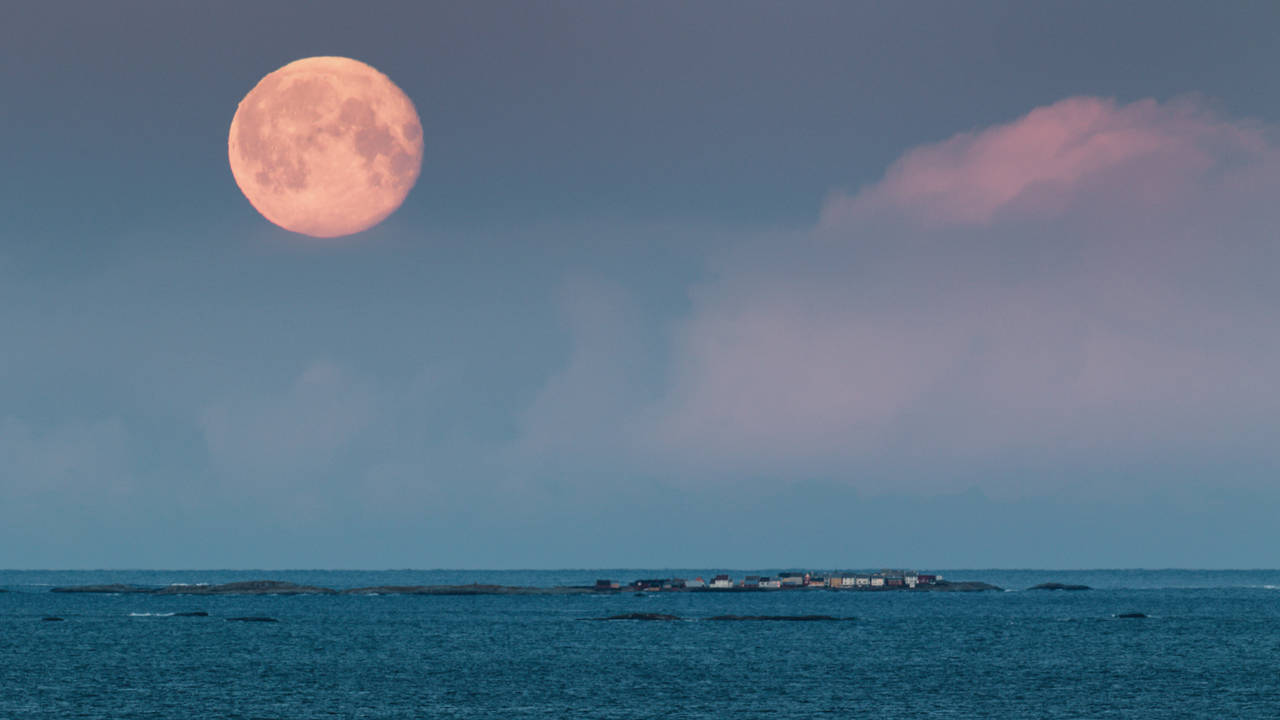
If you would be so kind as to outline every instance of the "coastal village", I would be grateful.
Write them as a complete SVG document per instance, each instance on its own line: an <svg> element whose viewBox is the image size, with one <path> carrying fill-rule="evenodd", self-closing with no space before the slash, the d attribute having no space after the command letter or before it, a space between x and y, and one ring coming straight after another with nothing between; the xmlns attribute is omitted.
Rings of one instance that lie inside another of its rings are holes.
<svg viewBox="0 0 1280 720"><path fill-rule="evenodd" d="M782 573L775 576L747 575L739 581L727 574L717 574L707 581L700 577L692 578L638 579L627 585L608 579L597 580L594 589L601 592L618 591L652 592L667 591L745 591L811 589L858 590L902 590L935 588L946 584L941 574L927 574L914 571L886 570L870 573L833 572L829 573L794 572Z"/></svg>

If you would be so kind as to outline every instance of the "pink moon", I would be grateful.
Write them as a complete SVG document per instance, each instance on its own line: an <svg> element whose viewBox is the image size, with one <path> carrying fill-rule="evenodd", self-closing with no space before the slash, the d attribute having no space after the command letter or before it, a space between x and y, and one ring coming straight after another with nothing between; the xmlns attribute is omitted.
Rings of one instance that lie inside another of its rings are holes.
<svg viewBox="0 0 1280 720"><path fill-rule="evenodd" d="M265 76L240 102L231 124L228 143L230 166L237 185L255 209L271 222L287 230L319 238L333 238L360 232L376 225L400 207L418 178L423 157L422 124L411 100L388 77L365 63L344 57L312 57L295 61Z"/></svg>

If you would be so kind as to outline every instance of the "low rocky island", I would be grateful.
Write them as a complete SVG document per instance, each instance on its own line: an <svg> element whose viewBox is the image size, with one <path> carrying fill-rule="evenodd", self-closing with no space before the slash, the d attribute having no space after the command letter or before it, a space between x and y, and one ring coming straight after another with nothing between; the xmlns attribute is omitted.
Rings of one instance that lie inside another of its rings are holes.
<svg viewBox="0 0 1280 720"><path fill-rule="evenodd" d="M1056 582L1048 582L1036 585L1027 589L1032 590L1057 591L1080 591L1091 590L1092 588L1086 585L1074 584L1067 584Z"/></svg>
<svg viewBox="0 0 1280 720"><path fill-rule="evenodd" d="M225 595L263 595L286 596L313 595L415 595L459 596L480 595L567 595L669 592L756 592L829 590L843 592L967 592L1000 591L999 587L980 581L948 581L938 575L899 571L883 571L869 574L839 573L826 574L786 573L775 577L747 576L742 581L735 581L727 575L716 575L709 583L700 578L639 579L625 585L609 580L599 580L593 585L544 587L476 583L443 585L391 585L338 589L273 580L254 580L215 584L174 584L152 587L123 583L54 587L50 592L61 593L204 596ZM1062 586L1062 589L1085 589L1084 586ZM1057 589L1045 584L1037 589Z"/></svg>
<svg viewBox="0 0 1280 720"><path fill-rule="evenodd" d="M91 585L56 587L52 588L49 592L60 593L118 594L151 594L156 592L158 588L150 588L141 586L124 584L101 584L99 585Z"/></svg>
<svg viewBox="0 0 1280 720"><path fill-rule="evenodd" d="M975 581L951 582L953 581L940 581L934 585L915 589L918 590L941 592L973 592L994 591L999 592L1004 589L988 583Z"/></svg>
<svg viewBox="0 0 1280 720"><path fill-rule="evenodd" d="M694 618L708 621L725 622L825 622L855 621L856 617L840 617L825 615L718 615L705 618ZM643 621L677 621L685 619L675 615L656 613L634 612L596 618L587 618L594 621L622 621L626 620Z"/></svg>
<svg viewBox="0 0 1280 720"><path fill-rule="evenodd" d="M595 592L594 588L587 586L536 587L522 586L510 586L476 583L465 585L397 586L384 586L364 587L342 590L340 594L355 595L552 595L585 594Z"/></svg>
<svg viewBox="0 0 1280 720"><path fill-rule="evenodd" d="M597 621L616 621L623 620L646 621L673 621L682 620L679 616L657 613L627 613L610 616L589 619Z"/></svg>
<svg viewBox="0 0 1280 720"><path fill-rule="evenodd" d="M213 585L197 584L174 584L162 587L148 587L135 585L117 584L55 587L49 591L56 593L180 595L336 595L337 591L329 588L266 580L256 580Z"/></svg>
<svg viewBox="0 0 1280 720"><path fill-rule="evenodd" d="M158 595L334 595L338 592L329 588L276 581L258 580L254 581L236 582L216 585L170 585L154 592Z"/></svg>
<svg viewBox="0 0 1280 720"><path fill-rule="evenodd" d="M855 621L856 617L840 617L825 615L750 615L746 616L734 615L720 615L706 618L706 620L713 621L790 622Z"/></svg>

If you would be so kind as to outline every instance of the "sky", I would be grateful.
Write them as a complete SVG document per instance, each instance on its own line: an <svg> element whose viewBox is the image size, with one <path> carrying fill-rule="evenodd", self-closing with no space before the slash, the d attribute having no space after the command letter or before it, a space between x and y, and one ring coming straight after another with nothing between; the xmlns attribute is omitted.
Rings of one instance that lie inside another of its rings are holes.
<svg viewBox="0 0 1280 720"><path fill-rule="evenodd" d="M1276 568L1280 509L1280 284L1280 82L1279 6L1270 3L774 2L320 2L306 3L25 2L9 8L0 39L0 567L17 568L1129 567ZM424 160L419 181L400 210L374 229L333 242L294 235L265 221L238 190L227 161L227 133L238 102L269 71L315 54L354 57L386 73L415 103L423 124Z"/></svg>

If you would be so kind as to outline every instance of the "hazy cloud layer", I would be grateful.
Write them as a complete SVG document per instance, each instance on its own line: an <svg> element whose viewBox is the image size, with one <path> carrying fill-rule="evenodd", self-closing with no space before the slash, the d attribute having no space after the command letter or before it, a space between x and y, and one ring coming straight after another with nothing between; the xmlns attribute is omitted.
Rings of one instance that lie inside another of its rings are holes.
<svg viewBox="0 0 1280 720"><path fill-rule="evenodd" d="M51 496L61 492L79 493L92 498L125 494L130 490L128 434L119 419L113 418L89 422L73 422L46 428L34 427L29 422L11 416L0 418L0 490L9 501L30 496Z"/></svg>
<svg viewBox="0 0 1280 720"><path fill-rule="evenodd" d="M206 410L202 418L202 425L211 460L229 479L252 483L274 482L283 483L301 476L323 472L345 451L373 419L377 399L370 388L331 363L316 362L304 370L286 391L278 394L269 392L216 404Z"/></svg>
<svg viewBox="0 0 1280 720"><path fill-rule="evenodd" d="M829 198L817 229L744 246L719 259L714 279L695 288L691 313L674 331L666 389L642 411L620 405L611 419L598 400L579 418L579 427L623 427L637 460L680 476L837 476L877 490L901 486L928 489L974 480L968 468L998 462L1021 464L1030 478L1062 461L1142 466L1173 457L1202 460L1222 456L1277 459L1268 437L1280 405L1274 368L1280 367L1280 334L1273 321L1277 212L1273 189L1280 185L1280 153L1265 127L1222 117L1195 99L1121 104L1098 98L1070 98L1001 125L910 150L875 185ZM587 370L581 353L547 392L573 377L583 381L572 397L607 397L632 391L611 378L627 355L595 353ZM538 412L564 425L571 405L552 413L542 399ZM1005 483L1011 493L1033 479Z"/></svg>

